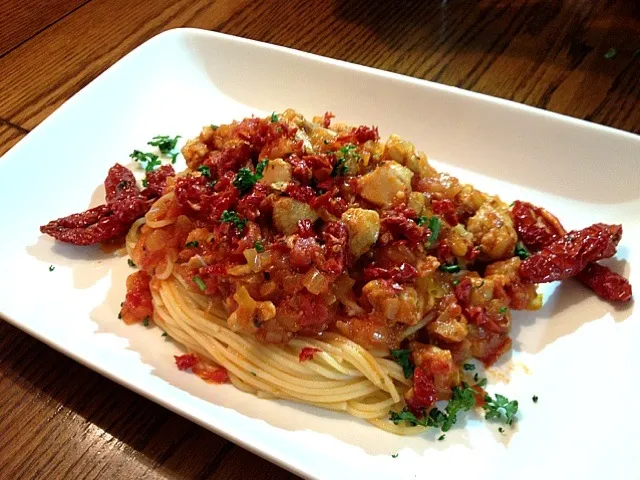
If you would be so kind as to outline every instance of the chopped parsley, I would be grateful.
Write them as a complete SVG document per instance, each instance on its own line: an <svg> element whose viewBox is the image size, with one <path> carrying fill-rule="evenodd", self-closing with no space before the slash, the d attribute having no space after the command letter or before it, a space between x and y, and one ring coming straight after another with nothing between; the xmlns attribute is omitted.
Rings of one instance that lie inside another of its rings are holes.
<svg viewBox="0 0 640 480"><path fill-rule="evenodd" d="M474 375L474 381L478 382L479 376L480 375L476 372Z"/></svg>
<svg viewBox="0 0 640 480"><path fill-rule="evenodd" d="M201 291L205 291L206 289L206 285L202 279L198 276L194 276L192 279L192 280L198 287Z"/></svg>
<svg viewBox="0 0 640 480"><path fill-rule="evenodd" d="M438 441L441 441L445 439L446 435L444 434L443 434L438 437Z"/></svg>
<svg viewBox="0 0 640 480"><path fill-rule="evenodd" d="M405 378L411 378L413 375L415 367L411 360L411 349L399 350L390 350L391 355L394 360L402 367Z"/></svg>
<svg viewBox="0 0 640 480"><path fill-rule="evenodd" d="M532 401L535 403L537 403L539 398L537 395L535 395L532 397Z"/></svg>
<svg viewBox="0 0 640 480"><path fill-rule="evenodd" d="M396 454L392 454L391 457L393 458L397 458L399 454L397 452Z"/></svg>
<svg viewBox="0 0 640 480"><path fill-rule="evenodd" d="M171 158L171 163L174 164L175 164L177 160L177 156L179 155L179 152L173 152L168 154Z"/></svg>
<svg viewBox="0 0 640 480"><path fill-rule="evenodd" d="M149 325L149 316L146 316L143 320L142 324L146 327L150 326Z"/></svg>
<svg viewBox="0 0 640 480"><path fill-rule="evenodd" d="M474 381L478 382L474 385L483 388L487 385L487 378L483 378L479 380L478 381L477 373L474 377Z"/></svg>
<svg viewBox="0 0 640 480"><path fill-rule="evenodd" d="M130 267L135 268L136 268L136 264L129 258L128 260L127 258L127 262Z"/></svg>
<svg viewBox="0 0 640 480"><path fill-rule="evenodd" d="M205 165L202 165L197 168L197 170L205 177L210 178L211 176L211 174L210 167L209 167Z"/></svg>
<svg viewBox="0 0 640 480"><path fill-rule="evenodd" d="M501 307L498 311L500 314L504 315L506 312L507 314L508 308L505 306Z"/></svg>
<svg viewBox="0 0 640 480"><path fill-rule="evenodd" d="M463 365L463 369L466 371L471 371L475 370L476 366L474 364L466 363Z"/></svg>
<svg viewBox="0 0 640 480"><path fill-rule="evenodd" d="M155 170L155 168L161 165L158 155L149 152L145 153L138 150L134 150L129 156L131 158L135 161L140 163L147 173Z"/></svg>
<svg viewBox="0 0 640 480"><path fill-rule="evenodd" d="M118 319L122 319L122 315L120 311L117 316Z"/></svg>
<svg viewBox="0 0 640 480"><path fill-rule="evenodd" d="M259 241L255 241L254 243L254 247L258 253L260 253L264 251L264 247L262 243Z"/></svg>
<svg viewBox="0 0 640 480"><path fill-rule="evenodd" d="M348 167L345 164L345 160L344 158L340 158L334 166L331 173L331 177L342 176L346 175L348 171Z"/></svg>
<svg viewBox="0 0 640 480"><path fill-rule="evenodd" d="M524 245L521 241L516 244L515 251L515 255L519 257L520 259L524 260L528 258L531 255L529 251Z"/></svg>
<svg viewBox="0 0 640 480"><path fill-rule="evenodd" d="M159 149L161 153L166 154L171 154L172 150L175 149L178 139L181 138L179 135L172 138L168 136L164 135L156 135L151 141L147 142L148 145L155 146Z"/></svg>
<svg viewBox="0 0 640 480"><path fill-rule="evenodd" d="M452 265L446 265L444 264L439 266L439 270L440 270L447 273L456 273L460 272L461 268L458 264Z"/></svg>
<svg viewBox="0 0 640 480"><path fill-rule="evenodd" d="M505 431L503 427L499 427L498 429L499 433L504 434Z"/></svg>
<svg viewBox="0 0 640 480"><path fill-rule="evenodd" d="M167 332L163 332L161 336L164 337L168 337L168 333Z"/></svg>
<svg viewBox="0 0 640 480"><path fill-rule="evenodd" d="M454 279L452 282L453 285L456 286L460 283L460 280L458 279Z"/></svg>
<svg viewBox="0 0 640 480"><path fill-rule="evenodd" d="M147 186L148 188L148 180L145 178L146 179L142 179L142 186L146 188Z"/></svg>
<svg viewBox="0 0 640 480"><path fill-rule="evenodd" d="M55 270L55 266L54 265L50 265L48 268L49 272L53 272Z"/></svg>
<svg viewBox="0 0 640 480"><path fill-rule="evenodd" d="M608 60L614 59L618 54L619 51L618 50L616 47L612 47L604 54L604 58Z"/></svg>
<svg viewBox="0 0 640 480"><path fill-rule="evenodd" d="M218 125L212 124L210 126L213 131L214 129L214 131L218 129L219 127Z"/></svg>
<svg viewBox="0 0 640 480"><path fill-rule="evenodd" d="M270 121L273 123L277 123L278 121L278 115L274 112L273 112L270 117Z"/></svg>
<svg viewBox="0 0 640 480"><path fill-rule="evenodd" d="M427 240L426 247L429 248L433 247L438 240L438 236L440 235L440 227L442 226L438 217L429 217L427 226L430 232L429 237ZM424 218L423 216L419 218Z"/></svg>
<svg viewBox="0 0 640 480"><path fill-rule="evenodd" d="M239 190L241 194L245 193L251 189L263 176L264 170L268 163L268 159L264 159L256 165L255 173L251 172L248 168L240 168L233 181L233 185Z"/></svg>
<svg viewBox="0 0 640 480"><path fill-rule="evenodd" d="M495 419L500 420L509 425L513 423L518 410L518 404L517 400L510 401L507 397L499 394L495 394L495 399L488 395L485 396L485 403L483 407L485 411L485 419Z"/></svg>
<svg viewBox="0 0 640 480"><path fill-rule="evenodd" d="M185 244L185 248L195 248L199 246L199 242L194 240L195 241L191 241Z"/></svg>
<svg viewBox="0 0 640 480"><path fill-rule="evenodd" d="M454 387L452 391L453 395L443 411L437 408L433 408L426 414L422 418L418 418L410 411L406 407L399 412L390 411L390 420L395 424L405 421L412 426L439 427L443 432L447 432L457 420L458 413L462 411L469 411L474 407L476 402L474 392L476 391L464 383L462 387Z"/></svg>
<svg viewBox="0 0 640 480"><path fill-rule="evenodd" d="M221 222L226 223L231 223L235 226L238 231L242 232L246 224L247 220L239 216L235 211L231 210L225 210L221 217Z"/></svg>

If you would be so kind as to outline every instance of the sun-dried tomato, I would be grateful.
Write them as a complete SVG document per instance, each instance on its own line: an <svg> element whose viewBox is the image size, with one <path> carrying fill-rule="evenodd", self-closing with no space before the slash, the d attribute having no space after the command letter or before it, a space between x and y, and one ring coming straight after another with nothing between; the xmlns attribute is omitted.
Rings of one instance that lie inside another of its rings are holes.
<svg viewBox="0 0 640 480"><path fill-rule="evenodd" d="M348 232L346 226L341 222L329 222L325 227L322 233L323 238L325 242L325 254L326 260L321 269L334 275L338 275L342 273L346 267L347 263L348 241Z"/></svg>
<svg viewBox="0 0 640 480"><path fill-rule="evenodd" d="M175 361L176 365L179 370L187 370L195 366L199 361L198 357L195 354L191 353L189 354L185 354L178 356L174 356Z"/></svg>
<svg viewBox="0 0 640 480"><path fill-rule="evenodd" d="M457 217L456 207L453 201L449 199L444 199L442 200L434 200L431 202L431 206L434 213L441 216L445 219L447 223L454 226L459 223L458 215Z"/></svg>
<svg viewBox="0 0 640 480"><path fill-rule="evenodd" d="M114 216L112 211L108 206L104 205L89 210L83 213L75 214L52 221L45 225L40 227L41 232L63 242L81 246L103 243L116 237L127 231L130 225L119 220ZM77 226L65 226L67 225L79 225Z"/></svg>
<svg viewBox="0 0 640 480"><path fill-rule="evenodd" d="M366 280L383 279L389 279L395 282L400 283L410 282L417 277L418 273L417 269L409 263L403 263L398 266L390 268L384 268L372 266L366 267L364 270L364 276Z"/></svg>
<svg viewBox="0 0 640 480"><path fill-rule="evenodd" d="M611 301L627 302L631 300L632 296L632 288L628 280L604 266L594 263L590 263L584 270L577 275L577 279L594 291L597 295L606 300Z"/></svg>
<svg viewBox="0 0 640 480"><path fill-rule="evenodd" d="M260 183L254 185L249 194L245 195L238 201L237 212L242 216L252 221L259 217L261 213L261 205L266 198L269 192L269 188L265 185Z"/></svg>
<svg viewBox="0 0 640 480"><path fill-rule="evenodd" d="M323 352L322 351L322 350L317 348L311 347L305 347L300 351L299 358L299 362L307 361L313 359L315 353Z"/></svg>
<svg viewBox="0 0 640 480"><path fill-rule="evenodd" d="M191 368L193 373L197 375L202 379L208 382L219 384L225 383L229 381L229 377L227 369L223 367L214 367L210 365L203 362L199 362Z"/></svg>
<svg viewBox="0 0 640 480"><path fill-rule="evenodd" d="M335 115L331 112L329 111L324 113L322 125L325 128L329 128L331 121L332 118L335 118Z"/></svg>
<svg viewBox="0 0 640 480"><path fill-rule="evenodd" d="M428 409L437 401L437 392L432 375L431 375L423 368L419 366L415 368L413 378L413 394L406 398L407 406L415 413L421 413L423 409Z"/></svg>
<svg viewBox="0 0 640 480"><path fill-rule="evenodd" d="M379 137L378 127L369 127L364 125L356 128L352 128L349 132L342 134L337 138L337 142L343 143L347 143L362 144L370 140L374 142L378 141Z"/></svg>
<svg viewBox="0 0 640 480"><path fill-rule="evenodd" d="M458 301L462 305L467 305L470 303L472 287L472 281L467 277L465 277L455 286L454 293Z"/></svg>
<svg viewBox="0 0 640 480"><path fill-rule="evenodd" d="M145 270L140 270L128 276L126 283L127 291L120 313L122 320L127 324L131 324L141 322L146 318L151 317L153 313L152 295L149 287L150 281L150 276Z"/></svg>
<svg viewBox="0 0 640 480"><path fill-rule="evenodd" d="M533 205L527 202L517 201L513 205L512 214L514 224L524 245L534 252L548 245L561 236L565 235L566 231L557 218L545 209ZM591 262L576 278L583 284L592 290L599 296L605 300L626 302L632 298L632 288L628 280L607 267Z"/></svg>
<svg viewBox="0 0 640 480"><path fill-rule="evenodd" d="M529 203L518 200L514 202L511 212L515 227L521 240L528 249L535 252L543 248L567 233L557 218L544 209L535 206Z"/></svg>
<svg viewBox="0 0 640 480"><path fill-rule="evenodd" d="M109 169L108 174L104 182L105 192L105 199L108 204L119 201L121 199L138 195L139 192L134 175L130 170L117 163Z"/></svg>
<svg viewBox="0 0 640 480"><path fill-rule="evenodd" d="M608 225L599 223L578 231L572 231L548 245L538 252L522 262L519 271L523 280L534 283L543 283L572 278L587 267L588 263L613 256L622 234L622 227L618 225Z"/></svg>
<svg viewBox="0 0 640 480"><path fill-rule="evenodd" d="M311 187L307 186L303 186L297 185L293 183L289 183L286 188L285 193L295 200L304 203L309 203L316 195L315 191Z"/></svg>
<svg viewBox="0 0 640 480"><path fill-rule="evenodd" d="M313 229L313 224L311 219L306 218L304 219L300 219L297 224L298 234L301 238L307 238L315 236L315 233Z"/></svg>
<svg viewBox="0 0 640 480"><path fill-rule="evenodd" d="M390 211L388 215L382 218L381 223L382 228L380 232L389 231L395 239L406 239L413 245L423 243L429 233L429 229L419 226L411 217L415 217L413 210L408 209L408 212L395 210Z"/></svg>
<svg viewBox="0 0 640 480"><path fill-rule="evenodd" d="M154 171L147 173L146 177L147 183L147 188L141 193L149 198L162 196L167 182L167 178L175 176L175 169L170 165L163 165Z"/></svg>

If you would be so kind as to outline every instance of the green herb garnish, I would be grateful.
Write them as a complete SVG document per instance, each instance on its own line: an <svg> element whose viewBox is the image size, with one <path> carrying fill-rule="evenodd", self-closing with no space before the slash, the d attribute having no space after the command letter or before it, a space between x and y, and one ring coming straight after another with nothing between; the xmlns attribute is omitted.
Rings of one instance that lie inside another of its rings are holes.
<svg viewBox="0 0 640 480"><path fill-rule="evenodd" d="M54 265L50 265L48 268L49 272L53 272L55 270L55 266Z"/></svg>
<svg viewBox="0 0 640 480"><path fill-rule="evenodd" d="M130 267L135 268L136 268L136 264L129 258L128 260L127 258L127 262Z"/></svg>
<svg viewBox="0 0 640 480"><path fill-rule="evenodd" d="M531 256L531 255L529 251L524 245L522 242L518 242L516 245L514 254L520 258L522 260L524 260Z"/></svg>
<svg viewBox="0 0 640 480"><path fill-rule="evenodd" d="M331 173L331 177L342 176L346 175L348 171L348 168L345 164L345 160L344 158L340 158L334 166Z"/></svg>
<svg viewBox="0 0 640 480"><path fill-rule="evenodd" d="M390 455L393 457L391 458L397 458L399 454L398 453Z"/></svg>
<svg viewBox="0 0 640 480"><path fill-rule="evenodd" d="M149 316L147 316L143 319L142 324L146 327L150 326L149 325Z"/></svg>
<svg viewBox="0 0 640 480"><path fill-rule="evenodd" d="M172 152L174 153L169 153L169 155L171 158L171 163L174 164L175 164L177 160L177 156L179 155L179 152Z"/></svg>
<svg viewBox="0 0 640 480"><path fill-rule="evenodd" d="M604 54L604 58L610 60L614 58L618 55L618 50L616 47L612 47Z"/></svg>
<svg viewBox="0 0 640 480"><path fill-rule="evenodd" d="M210 126L214 131L218 129L219 127L218 125L212 124Z"/></svg>
<svg viewBox="0 0 640 480"><path fill-rule="evenodd" d="M155 146L159 149L161 153L166 154L170 154L175 147L179 138L181 138L179 135L173 138L165 135L158 135L153 137L152 141L147 142L148 145Z"/></svg>
<svg viewBox="0 0 640 480"><path fill-rule="evenodd" d="M501 307L498 311L500 314L504 315L506 312L507 314L508 308L505 306Z"/></svg>
<svg viewBox="0 0 640 480"><path fill-rule="evenodd" d="M505 431L503 427L499 427L498 429L499 433L503 434Z"/></svg>
<svg viewBox="0 0 640 480"><path fill-rule="evenodd" d="M122 319L122 315L120 311L117 316L118 319Z"/></svg>
<svg viewBox="0 0 640 480"><path fill-rule="evenodd" d="M460 272L461 268L459 265L444 265L444 264L439 266L439 270L440 270L447 273L456 273Z"/></svg>
<svg viewBox="0 0 640 480"><path fill-rule="evenodd" d="M161 336L164 337L168 337L168 333L167 332L163 332Z"/></svg>
<svg viewBox="0 0 640 480"><path fill-rule="evenodd" d="M532 401L535 403L537 403L539 398L537 395L535 395L532 397Z"/></svg>
<svg viewBox="0 0 640 480"><path fill-rule="evenodd" d="M185 244L185 248L195 248L199 246L199 242L195 240L193 241L191 241Z"/></svg>
<svg viewBox="0 0 640 480"><path fill-rule="evenodd" d="M134 150L129 156L131 158L135 161L140 163L146 172L151 172L157 167L161 165L158 155L153 154L148 152L144 153L138 150Z"/></svg>
<svg viewBox="0 0 640 480"><path fill-rule="evenodd" d="M201 291L205 291L206 289L206 285L202 279L198 276L194 276L192 279L193 282L198 286Z"/></svg>
<svg viewBox="0 0 640 480"><path fill-rule="evenodd" d="M277 123L278 121L278 115L274 112L273 112L270 117L270 121L273 123Z"/></svg>
<svg viewBox="0 0 640 480"><path fill-rule="evenodd" d="M466 363L463 365L463 369L466 371L471 371L475 370L476 366L474 364Z"/></svg>
<svg viewBox="0 0 640 480"><path fill-rule="evenodd" d="M236 227L238 231L242 232L246 224L247 220L239 216L235 211L231 210L225 210L221 217L221 222L226 223L232 223Z"/></svg>
<svg viewBox="0 0 640 480"><path fill-rule="evenodd" d="M458 279L454 279L452 282L453 285L456 286L460 283L460 280Z"/></svg>
<svg viewBox="0 0 640 480"><path fill-rule="evenodd" d="M427 248L433 247L438 238L440 232L441 226L441 221L435 216L431 216L428 221L428 227L431 232L427 241Z"/></svg>
<svg viewBox="0 0 640 480"><path fill-rule="evenodd" d="M444 440L446 435L444 434L443 434L438 437L438 441L440 441Z"/></svg>
<svg viewBox="0 0 640 480"><path fill-rule="evenodd" d="M258 253L260 253L264 251L264 247L262 243L259 241L255 241L254 243L254 247Z"/></svg>
<svg viewBox="0 0 640 480"><path fill-rule="evenodd" d="M268 163L268 159L264 159L256 165L255 173L251 172L248 168L240 168L233 181L233 185L239 190L241 194L245 193L253 187L263 176L264 170Z"/></svg>
<svg viewBox="0 0 640 480"><path fill-rule="evenodd" d="M205 177L210 178L211 176L211 172L210 167L205 165L202 165L197 168L197 170Z"/></svg>
<svg viewBox="0 0 640 480"><path fill-rule="evenodd" d="M394 360L402 367L404 376L408 379L412 377L415 367L411 360L411 349L399 350L390 350L391 355Z"/></svg>
<svg viewBox="0 0 640 480"><path fill-rule="evenodd" d="M145 178L146 179L142 179L142 186L146 188L147 186L148 188L148 180Z"/></svg>
<svg viewBox="0 0 640 480"><path fill-rule="evenodd" d="M518 404L517 400L510 401L507 397L499 394L495 394L495 399L488 395L485 396L485 403L483 407L485 411L485 419L497 419L502 421L509 425L513 423L518 410Z"/></svg>

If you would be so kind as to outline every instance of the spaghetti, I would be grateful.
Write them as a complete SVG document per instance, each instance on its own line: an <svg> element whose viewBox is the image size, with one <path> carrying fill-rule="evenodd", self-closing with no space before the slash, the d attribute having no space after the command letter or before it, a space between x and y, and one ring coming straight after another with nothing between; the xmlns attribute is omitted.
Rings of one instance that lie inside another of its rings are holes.
<svg viewBox="0 0 640 480"><path fill-rule="evenodd" d="M489 366L510 348L511 310L540 308L535 281L563 280L574 275L608 301L628 301L632 289L626 280L594 262L613 255L621 234L621 226L597 224L568 234L554 215L524 202L509 205L432 168L425 155L394 134L383 144L376 128L331 124L331 114L308 121L293 110L261 119L251 118L221 126L207 126L181 149L189 168L177 175L169 165L147 174L147 190L137 190L125 168L117 165L109 172L107 205L52 222L41 229L61 240L86 245L92 237L105 241L104 223L117 233L127 224L125 244L130 258L142 269L127 278L127 295L120 314L127 324L151 319L190 353L175 358L178 369L190 369L208 382L230 382L240 390L265 398L285 399L348 413L396 434L415 434L432 425L448 431L459 412L481 405L490 417L512 423L518 403L487 395L482 380L472 384L465 372L476 367L465 363L474 357ZM444 411L435 406L438 400L449 401Z"/></svg>

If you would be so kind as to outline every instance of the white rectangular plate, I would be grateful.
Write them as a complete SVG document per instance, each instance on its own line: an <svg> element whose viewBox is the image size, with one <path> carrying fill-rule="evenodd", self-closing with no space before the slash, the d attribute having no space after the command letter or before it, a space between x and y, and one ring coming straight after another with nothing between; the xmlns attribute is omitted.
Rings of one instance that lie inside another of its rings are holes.
<svg viewBox="0 0 640 480"><path fill-rule="evenodd" d="M350 417L282 401L260 400L228 386L211 386L175 368L172 355L180 350L155 327L125 326L117 317L129 268L125 259L103 254L96 248L67 247L39 234L38 225L100 202L103 196L101 185L108 168L116 162L128 163L128 154L159 133L195 137L203 124L222 123L254 114L262 115L292 107L309 116L332 110L342 122L378 125L383 136L395 131L437 160L434 165L508 201L522 198L547 207L570 228L580 228L598 221L624 224L625 233L616 259L606 262L640 286L640 225L640 137L634 135L469 92L273 46L204 31L184 29L162 33L122 59L42 123L0 161L1 242L0 311L11 323L104 375L299 474L316 478L581 478L637 478L640 420L635 404L640 395L638 344L640 340L639 316L633 304L618 308L602 301L575 282L541 288L547 298L543 309L535 313L514 312L514 350L489 374L489 392L498 391L521 401L517 425L500 435L497 424L484 422L473 412L439 442L435 432L412 438L396 437Z"/></svg>

